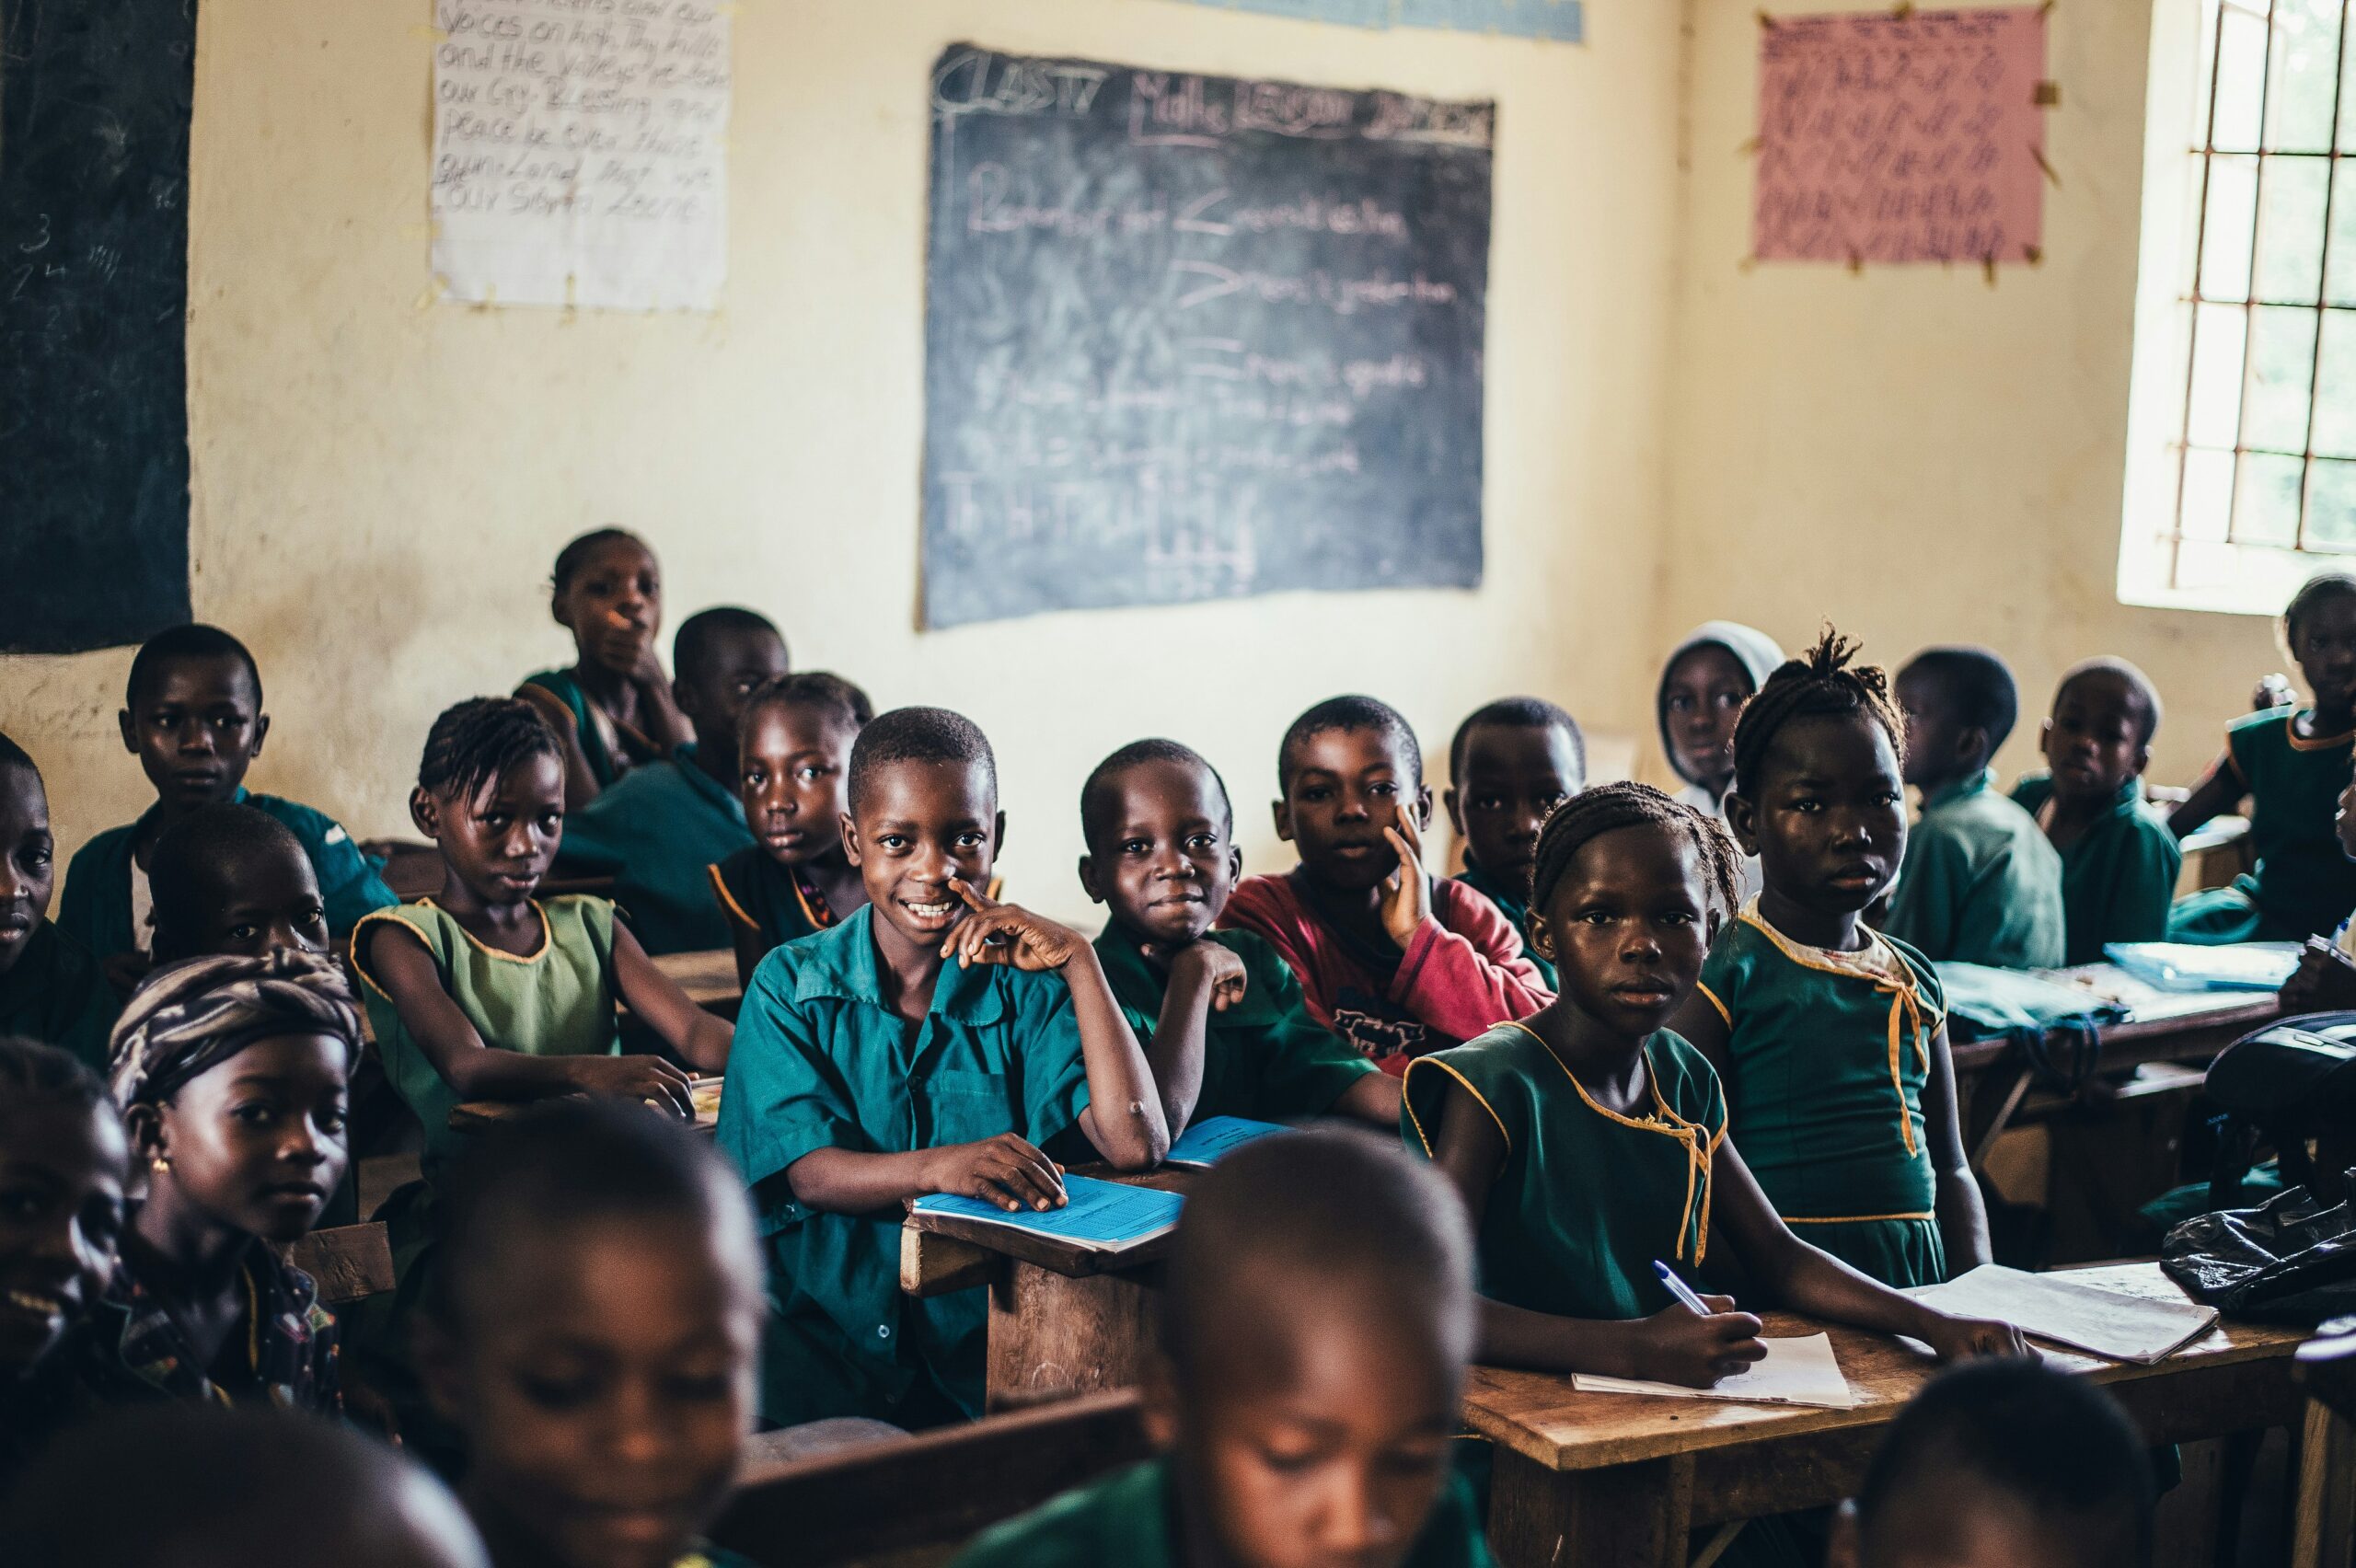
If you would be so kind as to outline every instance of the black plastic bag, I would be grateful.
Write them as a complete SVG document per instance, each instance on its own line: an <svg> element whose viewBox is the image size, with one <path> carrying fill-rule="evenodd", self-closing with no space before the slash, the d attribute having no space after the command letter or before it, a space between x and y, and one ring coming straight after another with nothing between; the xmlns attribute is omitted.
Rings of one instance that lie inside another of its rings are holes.
<svg viewBox="0 0 2356 1568"><path fill-rule="evenodd" d="M2189 1218L2170 1230L2162 1245L2163 1270L2195 1299L2214 1306L2228 1316L2254 1320L2313 1325L2335 1316L2356 1312L2356 1213L2348 1203L2327 1206L2304 1185L2288 1188L2258 1208L2213 1212Z"/></svg>

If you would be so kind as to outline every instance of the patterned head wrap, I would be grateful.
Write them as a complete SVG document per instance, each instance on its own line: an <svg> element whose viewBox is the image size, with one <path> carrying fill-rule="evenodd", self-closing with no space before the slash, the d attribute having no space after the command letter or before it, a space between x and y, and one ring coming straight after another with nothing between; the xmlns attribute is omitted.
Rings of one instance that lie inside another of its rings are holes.
<svg viewBox="0 0 2356 1568"><path fill-rule="evenodd" d="M263 956L208 956L169 964L156 970L133 996L111 1033L109 1085L117 1104L126 1110L139 1103L162 1103L194 1078L261 1040L294 1034L325 1034L344 1042L347 1068L357 1063L363 1035L353 997L339 964L329 956L294 950L275 950Z"/></svg>

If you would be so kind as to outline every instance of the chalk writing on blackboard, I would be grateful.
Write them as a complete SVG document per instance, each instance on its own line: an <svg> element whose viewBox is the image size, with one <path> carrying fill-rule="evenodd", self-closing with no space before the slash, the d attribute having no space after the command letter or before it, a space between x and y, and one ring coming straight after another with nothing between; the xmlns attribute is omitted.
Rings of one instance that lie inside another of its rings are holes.
<svg viewBox="0 0 2356 1568"><path fill-rule="evenodd" d="M1203 76L1079 60L1022 58L959 44L940 57L930 83L933 132L927 327L924 620L936 627L1072 607L1174 603L1287 590L1477 584L1481 575L1482 383L1494 107L1398 94Z"/></svg>
<svg viewBox="0 0 2356 1568"><path fill-rule="evenodd" d="M1867 263L2033 260L2042 241L2044 111L2038 95L2047 60L2044 11L2027 8L1777 17L1760 29L1760 94L1753 247L1757 259Z"/></svg>
<svg viewBox="0 0 2356 1568"><path fill-rule="evenodd" d="M574 0L436 0L433 270L445 294L459 301L639 308L713 308L724 275L727 206L725 142L731 98L730 7L714 0L607 0L593 7Z"/></svg>

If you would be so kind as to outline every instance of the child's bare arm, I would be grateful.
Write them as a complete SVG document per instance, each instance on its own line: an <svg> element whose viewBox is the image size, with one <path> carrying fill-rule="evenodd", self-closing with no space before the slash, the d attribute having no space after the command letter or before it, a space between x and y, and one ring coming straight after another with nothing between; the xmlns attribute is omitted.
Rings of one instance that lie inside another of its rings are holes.
<svg viewBox="0 0 2356 1568"><path fill-rule="evenodd" d="M1992 1260L1983 1198L1965 1151L1947 1031L1943 1022L1932 1044L1930 1070L1923 1092L1925 1133L1935 1178L1934 1208L1951 1274L1958 1274Z"/></svg>
<svg viewBox="0 0 2356 1568"><path fill-rule="evenodd" d="M840 1213L865 1213L888 1208L930 1193L944 1193L972 1197L1011 1210L1059 1208L1068 1201L1057 1167L1039 1149L1011 1132L980 1141L889 1155L836 1147L817 1148L788 1167L785 1175L797 1201L813 1209Z"/></svg>
<svg viewBox="0 0 2356 1568"><path fill-rule="evenodd" d="M436 1071L462 1099L516 1100L578 1092L651 1100L687 1117L693 1114L687 1076L672 1064L653 1056L539 1056L488 1046L443 986L432 954L421 938L394 933L395 922L370 922L358 936L367 946L361 959L367 973L398 1008L403 1023Z"/></svg>
<svg viewBox="0 0 2356 1568"><path fill-rule="evenodd" d="M611 957L617 991L625 1004L673 1050L702 1072L720 1072L726 1066L733 1030L728 1022L695 1005L670 976L657 967L632 933L617 922Z"/></svg>
<svg viewBox="0 0 2356 1568"><path fill-rule="evenodd" d="M1331 1114L1356 1119L1395 1133L1401 1124L1403 1106L1402 1079L1377 1070L1359 1074L1331 1107Z"/></svg>
<svg viewBox="0 0 2356 1568"><path fill-rule="evenodd" d="M576 721L570 708L547 688L528 683L519 688L516 695L539 709L562 742L565 804L568 812L579 811L595 799L601 790L579 742Z"/></svg>
<svg viewBox="0 0 2356 1568"><path fill-rule="evenodd" d="M1698 986L1683 1001L1669 1021L1669 1028L1693 1045L1708 1059L1723 1082L1728 1078L1730 1066L1730 1028L1716 1006Z"/></svg>
<svg viewBox="0 0 2356 1568"><path fill-rule="evenodd" d="M1182 949L1172 958L1168 986L1151 1039L1142 1043L1147 1066L1159 1092L1166 1124L1172 1140L1191 1124L1205 1074L1209 1015L1242 999L1249 978L1242 960L1224 945L1202 938Z"/></svg>
<svg viewBox="0 0 2356 1568"><path fill-rule="evenodd" d="M1167 1152L1172 1138L1145 1055L1106 981L1092 948L1073 931L1020 906L997 904L958 878L950 884L973 912L944 940L942 954L961 963L1008 963L1027 971L1059 970L1068 986L1080 1038L1091 1101L1080 1116L1080 1126L1098 1151L1118 1170L1142 1170L1157 1164Z"/></svg>
<svg viewBox="0 0 2356 1568"><path fill-rule="evenodd" d="M2246 789L2228 753L2212 764L2209 771L2194 788L2188 799L2169 814L2167 827L2180 840L2216 816L2234 811L2246 796Z"/></svg>

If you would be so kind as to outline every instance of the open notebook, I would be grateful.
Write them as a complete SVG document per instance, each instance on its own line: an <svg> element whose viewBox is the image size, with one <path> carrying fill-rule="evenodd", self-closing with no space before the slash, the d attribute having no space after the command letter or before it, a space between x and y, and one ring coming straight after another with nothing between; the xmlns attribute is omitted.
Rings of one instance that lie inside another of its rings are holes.
<svg viewBox="0 0 2356 1568"><path fill-rule="evenodd" d="M1840 1369L1828 1334L1762 1340L1768 1355L1745 1372L1726 1378L1708 1389L1582 1373L1573 1375L1574 1388L1580 1391L1626 1393L1753 1403L1840 1409L1854 1408L1857 1402Z"/></svg>
<svg viewBox="0 0 2356 1568"><path fill-rule="evenodd" d="M1189 1125L1168 1151L1164 1162L1172 1166L1207 1168L1243 1145L1289 1130L1281 1124L1231 1116L1215 1116Z"/></svg>
<svg viewBox="0 0 2356 1568"><path fill-rule="evenodd" d="M1184 1201L1179 1194L1079 1176L1065 1177L1068 1207L1045 1211L1009 1211L989 1203L961 1195L935 1194L918 1198L912 1206L917 1212L944 1215L1046 1237L1097 1251L1115 1251L1161 1235L1174 1228Z"/></svg>
<svg viewBox="0 0 2356 1568"><path fill-rule="evenodd" d="M1947 1314L2007 1320L2031 1335L2113 1360L2147 1365L2160 1361L2207 1331L2219 1318L2218 1310L2186 1299L2164 1300L2110 1291L2073 1281L2069 1274L2032 1274L1987 1263L1943 1285L1915 1288L1906 1293Z"/></svg>

